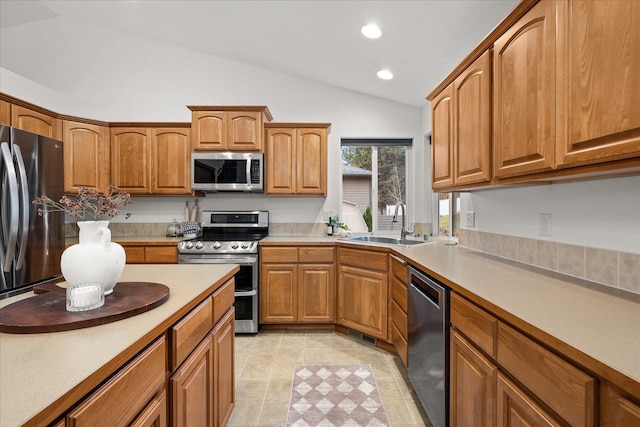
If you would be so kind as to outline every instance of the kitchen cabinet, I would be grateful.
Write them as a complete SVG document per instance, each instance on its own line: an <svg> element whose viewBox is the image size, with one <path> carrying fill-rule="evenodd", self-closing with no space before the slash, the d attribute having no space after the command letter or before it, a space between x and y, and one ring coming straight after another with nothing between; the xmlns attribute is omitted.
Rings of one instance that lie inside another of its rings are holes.
<svg viewBox="0 0 640 427"><path fill-rule="evenodd" d="M453 329L450 336L450 426L468 426L472 425L489 426L495 426L496 381L497 369L495 365Z"/></svg>
<svg viewBox="0 0 640 427"><path fill-rule="evenodd" d="M15 104L11 104L11 126L33 133L58 140L62 140L62 130L60 121L55 113L43 109L37 110Z"/></svg>
<svg viewBox="0 0 640 427"><path fill-rule="evenodd" d="M469 66L446 88L433 100L432 115L432 186L434 190L441 190L456 185L465 185L489 182L492 176L491 162L491 51L488 50Z"/></svg>
<svg viewBox="0 0 640 427"><path fill-rule="evenodd" d="M83 187L97 191L102 194L107 194L110 181L110 157L109 130L106 125L63 120L62 124L63 130L64 158L64 192L69 193L77 193L79 188Z"/></svg>
<svg viewBox="0 0 640 427"><path fill-rule="evenodd" d="M131 427L167 427L167 402L166 391L163 391L162 393L152 400L138 417L132 422Z"/></svg>
<svg viewBox="0 0 640 427"><path fill-rule="evenodd" d="M265 247L261 248L261 291L260 295L261 323L271 323L322 324L335 322L335 249L331 247Z"/></svg>
<svg viewBox="0 0 640 427"><path fill-rule="evenodd" d="M635 426L640 425L640 396L634 397L618 389L614 386L607 382L602 382L600 389L600 427L616 427Z"/></svg>
<svg viewBox="0 0 640 427"><path fill-rule="evenodd" d="M338 250L338 268L337 321L340 325L351 328L368 335L386 341L388 332L388 256L386 252L379 252L372 250L343 248L341 246Z"/></svg>
<svg viewBox="0 0 640 427"><path fill-rule="evenodd" d="M166 376L167 368L166 364L167 342L163 335L126 366L120 370L117 374L82 402L66 416L66 425L77 427L85 426L90 427L124 425L130 424L141 412L145 412L159 406L156 397L164 392L166 387ZM157 419L166 421L167 413L157 409Z"/></svg>
<svg viewBox="0 0 640 427"><path fill-rule="evenodd" d="M535 5L500 37L494 43L494 175L499 178L552 170L555 166L555 106L556 62L555 47L556 27L555 1L541 1Z"/></svg>
<svg viewBox="0 0 640 427"><path fill-rule="evenodd" d="M3 99L0 99L0 124L4 125L11 126L11 104L7 101Z"/></svg>
<svg viewBox="0 0 640 427"><path fill-rule="evenodd" d="M576 366L485 311L452 291L451 299L450 406L451 425L467 425L472 418L482 419L488 425L508 426L513 425L568 425L596 426L596 380Z"/></svg>
<svg viewBox="0 0 640 427"><path fill-rule="evenodd" d="M270 112L266 106L246 107L236 107L188 106L192 113L192 129L193 133L192 148L195 151L263 151L264 124L272 119Z"/></svg>
<svg viewBox="0 0 640 427"><path fill-rule="evenodd" d="M390 268L391 294L389 310L391 315L389 324L390 326L389 336L391 337L391 342L395 348L404 364L408 367L408 290L409 276L407 263L403 260L390 254Z"/></svg>
<svg viewBox="0 0 640 427"><path fill-rule="evenodd" d="M640 33L637 26L640 21L640 3L633 1L560 0L556 3L558 8L557 51L558 72L557 79L557 110L558 116L556 146L557 163L560 168L640 156L640 110L637 105L640 94Z"/></svg>
<svg viewBox="0 0 640 427"><path fill-rule="evenodd" d="M173 126L134 127L122 126L111 127L111 178L112 184L132 194L138 194L187 195L191 194L190 183L190 160L189 129L184 126Z"/></svg>
<svg viewBox="0 0 640 427"><path fill-rule="evenodd" d="M172 341L174 345L170 366L177 368L169 381L173 397L172 408L172 426L224 426L228 420L234 405L234 333L235 311L233 307L233 298L228 298L229 293L233 297L234 281L230 280L171 329Z"/></svg>
<svg viewBox="0 0 640 427"><path fill-rule="evenodd" d="M331 125L318 123L305 124L301 123L271 123L266 126L266 193L273 196L280 195L287 196L296 195L319 196L327 197L327 140Z"/></svg>
<svg viewBox="0 0 640 427"><path fill-rule="evenodd" d="M127 264L142 264L146 263L155 264L176 264L178 259L177 244L173 242L161 245L157 244L149 245L135 243L123 242L121 244L125 251Z"/></svg>

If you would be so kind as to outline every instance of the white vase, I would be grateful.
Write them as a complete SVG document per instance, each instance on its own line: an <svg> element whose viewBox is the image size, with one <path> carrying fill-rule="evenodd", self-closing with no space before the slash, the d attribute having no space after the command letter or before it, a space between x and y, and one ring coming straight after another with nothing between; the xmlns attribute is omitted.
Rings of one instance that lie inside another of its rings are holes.
<svg viewBox="0 0 640 427"><path fill-rule="evenodd" d="M79 243L71 246L64 251L61 258L61 272L69 285L91 282L102 282L105 296L111 294L113 289L121 275L126 262L126 256L122 246L111 241L111 233L108 227L109 221L79 221Z"/></svg>

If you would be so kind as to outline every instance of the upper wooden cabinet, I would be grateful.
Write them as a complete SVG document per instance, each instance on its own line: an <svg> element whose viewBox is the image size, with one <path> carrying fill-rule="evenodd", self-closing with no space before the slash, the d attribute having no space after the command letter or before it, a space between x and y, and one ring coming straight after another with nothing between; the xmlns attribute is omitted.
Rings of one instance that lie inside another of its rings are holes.
<svg viewBox="0 0 640 427"><path fill-rule="evenodd" d="M557 59L558 65L557 92L557 166L562 167L640 156L640 29L640 1L623 1L563 0L558 2L558 44Z"/></svg>
<svg viewBox="0 0 640 427"><path fill-rule="evenodd" d="M63 127L64 159L64 191L70 193L76 193L79 187L84 187L95 190L103 194L108 191L110 180L110 165L109 128L105 126L64 120L62 123Z"/></svg>
<svg viewBox="0 0 640 427"><path fill-rule="evenodd" d="M11 104L11 126L40 135L59 140L62 140L62 128L59 119L51 115L15 104Z"/></svg>
<svg viewBox="0 0 640 427"><path fill-rule="evenodd" d="M10 126L11 124L11 104L7 101L0 99L0 124Z"/></svg>
<svg viewBox="0 0 640 427"><path fill-rule="evenodd" d="M272 118L268 108L264 106L254 107L228 107L188 106L192 113L192 126L193 132L192 149L199 151L263 151L263 135L264 123L269 122Z"/></svg>
<svg viewBox="0 0 640 427"><path fill-rule="evenodd" d="M432 115L432 189L442 189L457 185L473 184L487 182L491 179L491 54L488 49L483 55L461 73L462 74L433 100Z"/></svg>
<svg viewBox="0 0 640 427"><path fill-rule="evenodd" d="M494 47L494 107L495 117L494 124L495 176L499 178L551 170L555 167L555 72L556 68L555 55L555 1L540 1L496 41Z"/></svg>
<svg viewBox="0 0 640 427"><path fill-rule="evenodd" d="M330 124L322 123L273 123L266 126L266 195L296 195L327 196L327 156L328 144L327 140L330 129Z"/></svg>
<svg viewBox="0 0 640 427"><path fill-rule="evenodd" d="M190 185L190 158L189 129L185 127L139 127L117 126L111 128L111 178L112 184L132 194L191 194Z"/></svg>

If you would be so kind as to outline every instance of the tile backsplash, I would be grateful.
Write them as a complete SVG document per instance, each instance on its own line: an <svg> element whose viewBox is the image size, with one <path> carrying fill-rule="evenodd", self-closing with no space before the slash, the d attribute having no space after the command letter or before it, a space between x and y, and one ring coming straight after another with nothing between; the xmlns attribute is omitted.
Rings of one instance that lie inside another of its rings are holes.
<svg viewBox="0 0 640 427"><path fill-rule="evenodd" d="M459 245L472 249L572 276L584 279L608 286L613 287L640 294L640 254L636 254L568 244L544 240L511 236L465 229L460 229L459 234Z"/></svg>

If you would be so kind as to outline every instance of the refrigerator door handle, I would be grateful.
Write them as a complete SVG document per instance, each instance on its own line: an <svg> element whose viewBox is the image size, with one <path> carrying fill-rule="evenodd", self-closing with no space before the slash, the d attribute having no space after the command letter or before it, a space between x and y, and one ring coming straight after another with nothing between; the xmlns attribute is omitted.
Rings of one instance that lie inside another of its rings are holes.
<svg viewBox="0 0 640 427"><path fill-rule="evenodd" d="M30 210L29 191L25 164L19 146L14 145L14 155L18 168L18 176L20 179L21 198L22 205L20 211L21 216L20 235L21 233L19 251L15 267L18 271L23 268L26 254L26 250L29 231L29 216Z"/></svg>
<svg viewBox="0 0 640 427"><path fill-rule="evenodd" d="M3 234L2 238L6 244L6 248L0 245L0 260L3 272L10 272L11 270L17 242L19 218L18 215L18 187L15 168L13 163L10 149L8 143L4 142L0 144L0 151L2 154L2 159L5 164L5 175L2 179L8 181L8 186L3 181L3 186L9 194L8 203L5 203L5 195L2 195L3 201L2 217L4 221L9 220L8 222L3 223ZM7 209L11 215L6 215Z"/></svg>

